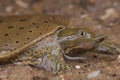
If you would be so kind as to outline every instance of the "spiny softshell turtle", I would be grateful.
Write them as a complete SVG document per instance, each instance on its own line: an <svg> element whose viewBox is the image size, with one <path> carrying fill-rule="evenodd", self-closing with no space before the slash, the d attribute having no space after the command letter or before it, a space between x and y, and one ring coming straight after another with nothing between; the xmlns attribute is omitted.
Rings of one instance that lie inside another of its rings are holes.
<svg viewBox="0 0 120 80"><path fill-rule="evenodd" d="M54 15L36 14L34 15L28 15L10 16L1 16L0 19L0 62L5 62L10 61L14 63L16 62L20 62L23 64L29 64L37 67L41 67L45 69L54 73L56 73L63 70L69 69L69 67L65 62L63 58L63 56L68 59L80 59L84 60L84 58L80 57L71 57L66 55L66 50L67 48L71 48L76 46L79 44L84 42L99 41L105 37L103 36L98 36L100 37L95 36L90 33L83 30L77 29L78 28L73 29L67 28L69 20L63 17L58 16ZM103 44L101 45L102 47L99 46L99 44L97 44L101 51L107 51L105 50L109 48L101 49L103 48Z"/></svg>

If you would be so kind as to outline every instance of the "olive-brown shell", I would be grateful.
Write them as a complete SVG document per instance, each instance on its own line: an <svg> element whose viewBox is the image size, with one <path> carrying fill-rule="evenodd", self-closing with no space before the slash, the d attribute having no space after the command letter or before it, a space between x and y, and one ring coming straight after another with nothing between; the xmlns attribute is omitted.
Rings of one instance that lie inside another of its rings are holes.
<svg viewBox="0 0 120 80"><path fill-rule="evenodd" d="M68 25L68 19L58 16L54 16L42 14L35 14L33 15L22 15L16 16L18 15L14 16L0 16L0 61L4 61L5 59L5 61L14 56L18 54L23 51L30 46L44 38L52 34L58 29L62 28Z"/></svg>

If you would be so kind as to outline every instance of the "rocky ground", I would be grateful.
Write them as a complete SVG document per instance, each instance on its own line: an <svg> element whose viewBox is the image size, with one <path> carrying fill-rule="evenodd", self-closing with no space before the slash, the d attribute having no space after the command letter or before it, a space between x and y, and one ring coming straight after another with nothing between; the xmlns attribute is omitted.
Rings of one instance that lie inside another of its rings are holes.
<svg viewBox="0 0 120 80"><path fill-rule="evenodd" d="M70 23L69 27L78 27L82 29L88 29L95 33L97 35L101 35L105 34L108 36L107 39L108 42L112 42L118 44L119 44L120 40L120 14L119 16L120 10L120 1L118 0L1 0L0 3L0 15L10 15L29 14L37 13L54 14L64 16L70 19ZM84 62L66 61L70 64L75 68L71 71L58 75L55 76L50 73L43 70L36 69L29 66L15 65L7 64L9 65L1 65L0 68L0 80L120 80L120 55L118 54L112 54L98 53L94 51L89 51L87 52L79 55L82 56L87 57L88 61Z"/></svg>

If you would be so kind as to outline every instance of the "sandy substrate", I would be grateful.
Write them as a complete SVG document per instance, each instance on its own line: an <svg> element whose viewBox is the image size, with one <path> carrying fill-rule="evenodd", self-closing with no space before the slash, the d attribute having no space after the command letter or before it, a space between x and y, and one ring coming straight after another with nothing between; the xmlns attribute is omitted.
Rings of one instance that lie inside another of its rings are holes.
<svg viewBox="0 0 120 80"><path fill-rule="evenodd" d="M119 16L120 10L120 1L118 0L70 0L1 0L0 3L0 15L12 15L37 13L54 14L64 16L70 19L70 23L69 27L78 27L82 29L88 29L97 35L101 35L105 34L108 36L106 41L111 42L113 42L119 44L120 40L120 14ZM120 80L120 58L119 54L110 54L100 53L93 51L88 51L85 53L80 53L79 57L80 56L87 57L88 61L84 62L76 61L67 61L67 63L73 66L73 70L59 75L54 76L49 72L47 72L41 69L34 68L29 66L17 65L7 64L9 65L1 65L0 68L0 80Z"/></svg>

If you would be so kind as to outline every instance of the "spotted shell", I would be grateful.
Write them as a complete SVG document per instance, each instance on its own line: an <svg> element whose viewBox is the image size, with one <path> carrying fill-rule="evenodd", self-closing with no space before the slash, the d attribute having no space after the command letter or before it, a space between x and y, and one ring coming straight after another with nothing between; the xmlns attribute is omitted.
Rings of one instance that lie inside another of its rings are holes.
<svg viewBox="0 0 120 80"><path fill-rule="evenodd" d="M0 16L0 61L5 61L12 57L16 56L18 54L23 51L30 46L35 44L37 42L50 35L51 35L57 31L55 30L57 30L66 26L67 26L69 21L66 18L55 15L36 14L31 14L33 15L23 15L7 16Z"/></svg>

